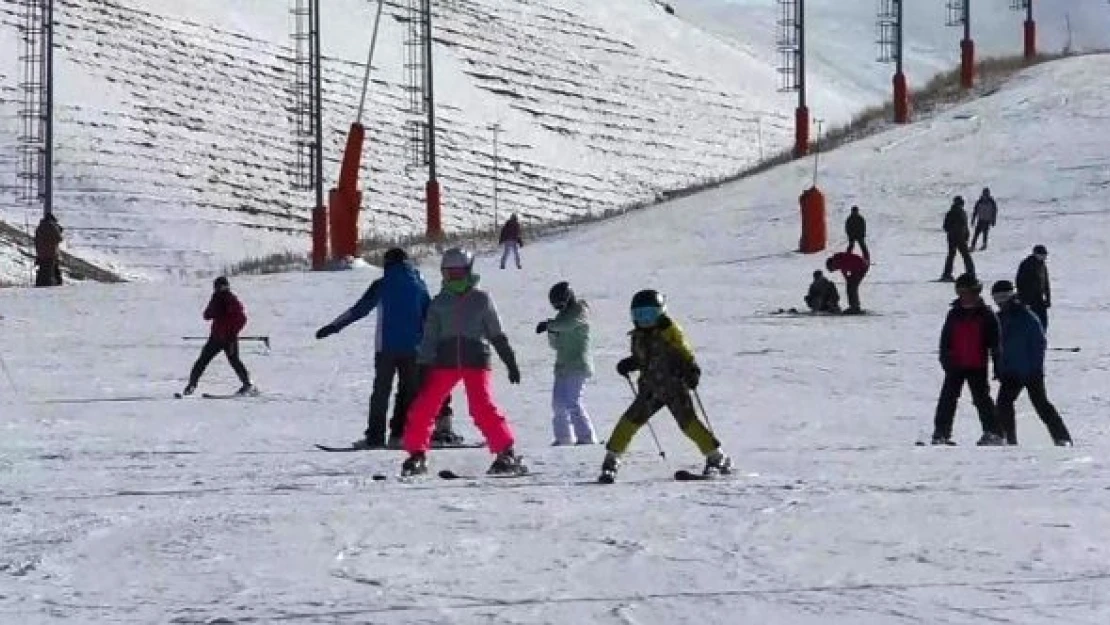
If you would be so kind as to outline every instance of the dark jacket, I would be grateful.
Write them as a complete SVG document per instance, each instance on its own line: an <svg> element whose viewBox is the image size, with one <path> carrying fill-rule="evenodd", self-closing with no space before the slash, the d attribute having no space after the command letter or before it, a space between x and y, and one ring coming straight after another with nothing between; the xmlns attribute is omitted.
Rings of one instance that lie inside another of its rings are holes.
<svg viewBox="0 0 1110 625"><path fill-rule="evenodd" d="M216 291L212 296L203 314L203 318L211 321L210 338L219 341L228 341L236 339L246 324L247 318L244 307L238 298L230 291Z"/></svg>
<svg viewBox="0 0 1110 625"><path fill-rule="evenodd" d="M1046 264L1035 255L1029 255L1019 266L1015 280L1015 285L1019 299L1026 304L1034 307L1041 306L1047 308L1051 306L1051 292L1049 276Z"/></svg>
<svg viewBox="0 0 1110 625"><path fill-rule="evenodd" d="M987 369L989 358L998 356L1000 336L999 324L996 316L984 302L980 299L976 306L969 308L962 307L958 299L953 302L941 332L939 344L939 357L941 365L946 371L950 369L970 370Z"/></svg>
<svg viewBox="0 0 1110 625"><path fill-rule="evenodd" d="M518 218L512 217L504 224L500 232L499 243L503 243L511 241L523 246L521 227Z"/></svg>
<svg viewBox="0 0 1110 625"><path fill-rule="evenodd" d="M646 328L637 327L629 333L631 338L631 357L635 365L635 370L640 371L639 381L639 393L649 395L664 402L679 393L685 393L688 387L685 381L691 372L697 368L695 355L680 327L668 315L662 315L654 327Z"/></svg>
<svg viewBox="0 0 1110 625"><path fill-rule="evenodd" d="M830 280L822 276L814 280L811 284L805 299L806 304L814 310L819 311L832 312L839 311L839 302L840 298L836 285Z"/></svg>
<svg viewBox="0 0 1110 625"><path fill-rule="evenodd" d="M857 212L848 216L845 222L845 231L848 238L853 239L863 239L866 235L866 222L862 215Z"/></svg>
<svg viewBox="0 0 1110 625"><path fill-rule="evenodd" d="M996 222L997 214L997 205L993 197L987 196L982 196L976 203L974 207L971 219L973 223L977 221L981 225L993 226Z"/></svg>
<svg viewBox="0 0 1110 625"><path fill-rule="evenodd" d="M969 239L969 230L967 213L961 206L953 205L946 214L944 219L943 228L947 234L949 239L954 241L965 240Z"/></svg>
<svg viewBox="0 0 1110 625"><path fill-rule="evenodd" d="M1001 335L1001 354L998 360L996 372L999 377L1009 377L1025 379L1043 374L1047 343L1044 331L1039 319L1020 299L1014 298L1001 307L998 313Z"/></svg>
<svg viewBox="0 0 1110 625"><path fill-rule="evenodd" d="M386 266L382 276L374 281L356 303L332 322L338 330L365 317L377 307L378 313L378 322L375 340L375 353L415 354L421 342L425 317L430 303L430 297L426 284L417 269L406 261Z"/></svg>
<svg viewBox="0 0 1110 625"><path fill-rule="evenodd" d="M34 235L36 262L53 262L57 260L59 252L59 246L63 238L62 229L55 220L49 217L45 217L39 222Z"/></svg>

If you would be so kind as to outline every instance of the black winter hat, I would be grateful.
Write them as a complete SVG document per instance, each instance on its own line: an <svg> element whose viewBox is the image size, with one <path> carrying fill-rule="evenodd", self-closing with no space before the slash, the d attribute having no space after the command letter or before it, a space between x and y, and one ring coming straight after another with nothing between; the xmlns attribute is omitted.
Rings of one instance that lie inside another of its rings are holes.
<svg viewBox="0 0 1110 625"><path fill-rule="evenodd" d="M550 304L557 310L562 310L575 301L575 295L573 290L566 281L562 281L552 286L549 292L548 296Z"/></svg>
<svg viewBox="0 0 1110 625"><path fill-rule="evenodd" d="M386 251L383 257L383 264L386 266L402 263L408 260L408 255L403 249L394 247Z"/></svg>
<svg viewBox="0 0 1110 625"><path fill-rule="evenodd" d="M823 272L819 270L815 270L812 275L814 279L818 279L822 277L823 277Z"/></svg>
<svg viewBox="0 0 1110 625"><path fill-rule="evenodd" d="M952 202L953 206L958 206L962 207L965 203L963 198L961 198L963 197L958 195L954 197Z"/></svg>
<svg viewBox="0 0 1110 625"><path fill-rule="evenodd" d="M974 274L968 273L963 273L955 280L955 286L956 290L964 290L981 291L982 286Z"/></svg>
<svg viewBox="0 0 1110 625"><path fill-rule="evenodd" d="M1032 254L1037 254L1048 255L1047 248L1043 245L1037 244L1039 245L1034 246Z"/></svg>
<svg viewBox="0 0 1110 625"><path fill-rule="evenodd" d="M665 297L655 290L649 289L638 291L631 300L630 308L665 308Z"/></svg>
<svg viewBox="0 0 1110 625"><path fill-rule="evenodd" d="M992 295L1000 293L1013 293L1015 289L1013 284L1007 280L1000 280L993 283L991 291Z"/></svg>
<svg viewBox="0 0 1110 625"><path fill-rule="evenodd" d="M220 276L214 280L213 285L213 290L223 290L230 289L230 286L228 278L224 276Z"/></svg>

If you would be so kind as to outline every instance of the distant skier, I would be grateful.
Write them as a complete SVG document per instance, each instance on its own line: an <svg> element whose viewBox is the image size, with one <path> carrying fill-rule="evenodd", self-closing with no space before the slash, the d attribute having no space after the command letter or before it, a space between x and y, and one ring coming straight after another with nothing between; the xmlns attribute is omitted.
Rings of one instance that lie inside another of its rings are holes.
<svg viewBox="0 0 1110 625"><path fill-rule="evenodd" d="M823 272L819 270L813 272L813 280L805 297L805 302L812 312L827 313L840 313L841 309L839 304L840 298L837 288L833 282L824 276Z"/></svg>
<svg viewBox="0 0 1110 625"><path fill-rule="evenodd" d="M417 355L430 298L424 279L411 263L404 249L392 248L383 256L383 275L374 281L353 306L316 332L316 339L322 339L342 331L347 326L364 318L377 307L378 324L375 336L375 374L369 408L368 425L363 437L351 446L358 449L389 447L400 448L408 409L420 382ZM398 382L392 418L388 422L388 440L386 435L389 400L395 375Z"/></svg>
<svg viewBox="0 0 1110 625"><path fill-rule="evenodd" d="M663 296L654 290L641 290L631 300L631 316L635 327L631 332L631 354L616 365L618 374L627 378L632 372L639 371L637 395L615 426L606 445L607 452L602 465L600 481L607 482L615 479L621 457L639 429L663 407L667 407L686 436L695 443L706 459L705 474L730 473L732 460L721 450L721 444L712 432L699 420L691 394L699 384L701 371L680 327L667 315Z"/></svg>
<svg viewBox="0 0 1110 625"><path fill-rule="evenodd" d="M848 308L843 311L844 314L862 314L859 293L859 288L869 269L869 261L853 253L839 252L827 259L825 268L829 271L841 271L846 281L846 291L849 304Z"/></svg>
<svg viewBox="0 0 1110 625"><path fill-rule="evenodd" d="M943 228L946 234L948 246L948 251L942 275L940 281L953 281L952 273L955 255L958 251L964 263L965 273L975 276L975 267L968 247L969 233L968 219L964 206L964 199L960 196L956 196L953 200L952 204L944 219Z"/></svg>
<svg viewBox="0 0 1110 625"><path fill-rule="evenodd" d="M866 243L866 221L859 211L858 206L852 206L850 210L850 215L846 218L845 225L845 230L848 240L847 252L852 253L857 242L858 243L864 259L870 262L870 257L869 250Z"/></svg>
<svg viewBox="0 0 1110 625"><path fill-rule="evenodd" d="M965 273L954 282L958 298L952 303L941 332L939 344L939 359L945 375L935 414L935 426L931 443L935 445L952 445L952 428L959 397L965 381L971 391L981 424L983 433L977 444L983 446L1004 444L1001 432L996 420L989 385L988 374L989 358L998 360L1000 335L998 320L980 296L982 286L972 274Z"/></svg>
<svg viewBox="0 0 1110 625"><path fill-rule="evenodd" d="M1015 280L1018 296L1038 317L1046 333L1048 328L1048 310L1051 306L1051 288L1047 265L1048 252L1044 245L1037 244L1032 250L1032 254L1020 263Z"/></svg>
<svg viewBox="0 0 1110 625"><path fill-rule="evenodd" d="M1008 444L1017 445L1014 402L1024 388L1028 391L1030 400L1057 447L1072 445L1071 436L1060 415L1047 397L1044 378L1047 343L1043 329L1035 314L1015 295L1013 283L1003 280L995 283L992 288L992 296L997 306L1002 339L1001 348L996 374L1000 381L997 403L997 414L1000 427Z"/></svg>
<svg viewBox="0 0 1110 625"><path fill-rule="evenodd" d="M554 318L542 321L536 327L536 333L546 333L550 345L556 352L552 398L554 445L591 445L597 443L594 427L582 401L583 387L592 374L592 360L590 352L590 327L588 319L589 307L585 301L577 298L567 282L559 282L550 289L548 297L551 305L558 312Z"/></svg>
<svg viewBox="0 0 1110 625"><path fill-rule="evenodd" d="M513 257L517 268L521 270L520 249L523 245L522 234L522 229L517 214L513 213L503 226L500 232L499 243L502 247L502 255L500 265L500 269L505 269L510 253Z"/></svg>
<svg viewBox="0 0 1110 625"><path fill-rule="evenodd" d="M987 250L989 232L996 222L998 209L996 201L991 195L990 188L984 188L973 209L971 224L974 228L974 235L971 242L970 249L974 250L980 234L984 237L981 250Z"/></svg>
<svg viewBox="0 0 1110 625"><path fill-rule="evenodd" d="M223 352L242 385L236 394L249 395L257 392L250 380L249 374L239 357L238 336L247 323L247 318L244 307L238 298L232 293L228 279L222 276L215 279L213 285L213 294L203 314L203 318L211 321L210 335L191 371L188 383L181 394L187 396L194 392L205 370L215 356Z"/></svg>
<svg viewBox="0 0 1110 625"><path fill-rule="evenodd" d="M58 223L54 213L48 213L40 220L34 235L36 272L35 287L61 286L62 282L59 247L63 239L63 229Z"/></svg>
<svg viewBox="0 0 1110 625"><path fill-rule="evenodd" d="M493 474L511 474L523 471L524 467L514 450L514 435L504 415L493 401L490 365L490 344L507 367L510 384L520 384L520 374L515 355L503 330L492 296L477 287L479 276L473 272L473 255L459 248L450 248L442 256L443 289L432 301L427 314L417 361L427 369L422 384L410 408L403 438L404 446L409 455L402 465L402 475L426 473L426 456L432 436L436 414L443 401L460 381L465 385L469 408L476 425L485 437L489 448L497 456L487 472Z"/></svg>

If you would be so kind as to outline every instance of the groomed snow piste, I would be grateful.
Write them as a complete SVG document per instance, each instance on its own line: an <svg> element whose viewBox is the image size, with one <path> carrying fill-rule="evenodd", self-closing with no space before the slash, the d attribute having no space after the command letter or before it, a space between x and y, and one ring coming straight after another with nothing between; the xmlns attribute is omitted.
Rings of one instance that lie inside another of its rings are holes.
<svg viewBox="0 0 1110 625"><path fill-rule="evenodd" d="M797 194L810 183L811 163L797 163L735 185L529 245L523 272L498 270L488 256L478 263L520 357L525 381L511 388L498 365L496 393L518 431L519 448L538 475L514 482L371 482L370 474L398 470L401 453L329 454L313 450L313 442L347 443L363 430L371 370L372 323L318 343L311 332L355 300L377 270L233 280L252 317L247 332L272 336L273 352L244 346L245 359L265 394L247 401L173 400L200 344L179 338L200 333L208 285L140 284L0 292L4 378L0 382L0 621L7 623L490 623L1061 624L1103 624L1110 618L1110 526L1106 375L1110 365L1105 258L1110 217L1104 198L1110 181L1110 74L1106 56L1071 59L1030 69L992 96L824 156L817 181L828 194L833 248L848 206L858 202L869 219L875 266L863 286L863 302L875 316L835 319L785 319L765 315L769 309L799 305L810 274L825 257L792 254L798 238ZM1076 438L1076 448L1056 449L1026 403L1019 406L1019 448L975 448L979 427L966 397L956 420L957 449L913 447L929 430L941 377L934 350L952 286L936 283L945 251L940 221L952 195L973 196L989 185L1000 202L1000 221L987 252L975 255L984 281L1009 277L1035 242L1048 246L1054 289L1050 345L1083 349L1049 356L1048 389ZM627 348L627 302L637 288L659 287L696 348L704 371L701 396L739 471L728 481L680 484L668 479L674 468L699 466L701 460L664 412L654 422L668 456L661 461L646 430L636 440L616 486L593 486L603 448L550 448L549 400L551 354L533 324L549 315L545 290L565 278L592 304L598 375L587 391L593 418L606 435L630 397L612 367ZM490 462L484 450L433 452L434 467L479 472ZM200 390L233 388L231 372L217 360ZM437 285L434 264L424 272Z"/></svg>

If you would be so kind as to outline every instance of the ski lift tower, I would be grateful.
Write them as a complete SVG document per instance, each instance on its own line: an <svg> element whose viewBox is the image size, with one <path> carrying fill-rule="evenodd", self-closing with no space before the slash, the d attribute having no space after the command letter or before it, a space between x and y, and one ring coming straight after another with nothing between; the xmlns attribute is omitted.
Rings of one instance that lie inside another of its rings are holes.
<svg viewBox="0 0 1110 625"><path fill-rule="evenodd" d="M18 139L20 159L18 177L22 182L22 198L29 207L41 205L44 217L53 214L53 121L53 77L53 0L21 0L23 44L20 57L22 106L19 110L21 129Z"/></svg>
<svg viewBox="0 0 1110 625"><path fill-rule="evenodd" d="M878 61L884 63L894 63L893 90L894 115L896 123L903 124L909 122L909 102L908 87L903 65L904 41L904 0L879 0L877 22Z"/></svg>
<svg viewBox="0 0 1110 625"><path fill-rule="evenodd" d="M1011 9L1018 11L1025 11L1026 14L1023 26L1023 55L1026 62L1031 61L1037 56L1036 35L1036 27L1033 10L1033 4L1034 0L1011 0Z"/></svg>
<svg viewBox="0 0 1110 625"><path fill-rule="evenodd" d="M312 213L312 268L319 271L325 267L328 257L328 224L327 207L324 201L323 164L322 74L320 36L320 0L294 0L291 10L294 24L293 40L295 77L293 86L295 131L295 161L293 165L293 189L315 192L315 201Z"/></svg>
<svg viewBox="0 0 1110 625"><path fill-rule="evenodd" d="M798 103L795 114L795 137L794 154L795 158L804 156L808 153L809 141L809 112L806 102L804 0L777 0L780 10L777 45L780 56L778 71L781 77L780 92L798 92Z"/></svg>
<svg viewBox="0 0 1110 625"><path fill-rule="evenodd" d="M960 75L961 87L968 90L974 85L975 57L974 43L971 36L971 14L970 5L972 0L947 0L947 26L963 26L963 38L960 43L961 55Z"/></svg>
<svg viewBox="0 0 1110 625"><path fill-rule="evenodd" d="M425 186L426 220L426 236L431 240L442 241L441 197L436 164L436 125L433 72L432 10L430 0L408 0L408 31L405 41L405 67L408 78L406 88L409 94L409 111L411 118L408 124L410 165L414 167L427 167L428 179Z"/></svg>

